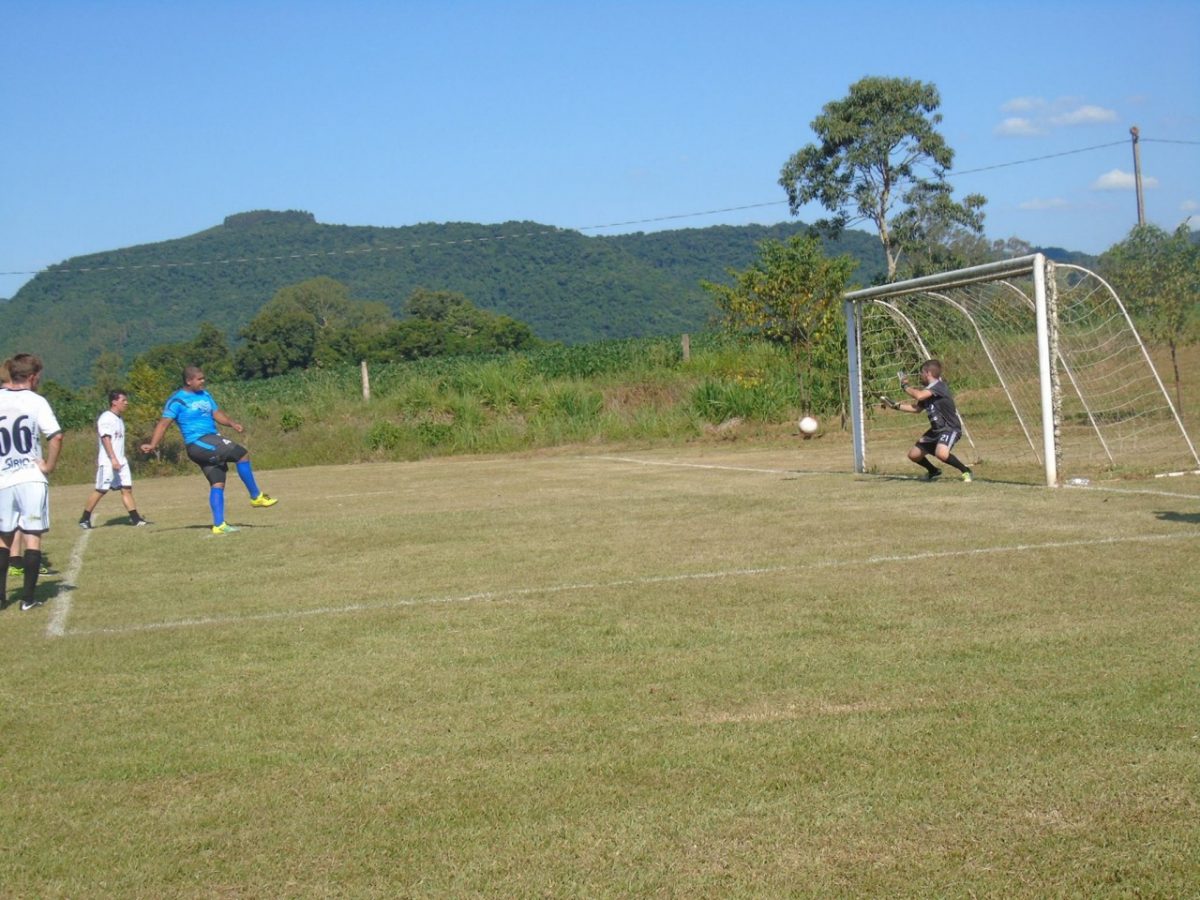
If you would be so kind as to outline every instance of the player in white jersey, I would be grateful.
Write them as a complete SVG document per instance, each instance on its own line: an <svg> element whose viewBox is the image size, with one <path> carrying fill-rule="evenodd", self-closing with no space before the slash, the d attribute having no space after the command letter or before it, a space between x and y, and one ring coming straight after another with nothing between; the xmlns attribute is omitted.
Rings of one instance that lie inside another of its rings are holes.
<svg viewBox="0 0 1200 900"><path fill-rule="evenodd" d="M24 580L21 609L30 610L44 602L35 593L42 558L41 538L50 528L48 475L56 468L62 444L62 431L49 403L36 393L43 367L40 359L30 354L18 354L5 362L9 378L0 392L0 609L7 605L7 575L14 538L19 531L24 539ZM44 458L39 437L45 439L47 447Z"/></svg>
<svg viewBox="0 0 1200 900"><path fill-rule="evenodd" d="M123 390L112 390L108 395L110 406L97 420L98 447L97 470L95 486L86 503L79 524L81 528L90 529L94 527L91 518L92 512L110 489L120 489L123 504L129 515L131 525L144 526L153 524L138 513L132 490L132 476L125 449L125 429L123 414L128 405L128 395Z"/></svg>

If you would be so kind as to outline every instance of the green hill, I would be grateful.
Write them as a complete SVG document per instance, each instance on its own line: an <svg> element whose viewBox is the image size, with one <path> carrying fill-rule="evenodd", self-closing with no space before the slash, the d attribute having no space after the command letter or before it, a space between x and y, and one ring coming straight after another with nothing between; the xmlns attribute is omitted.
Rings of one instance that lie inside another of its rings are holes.
<svg viewBox="0 0 1200 900"><path fill-rule="evenodd" d="M212 322L234 341L238 332L280 288L323 274L346 284L355 299L383 301L398 315L407 296L417 287L462 292L478 306L529 323L539 337L569 343L696 331L705 326L714 311L700 280L724 281L728 268L743 268L757 257L757 243L768 237L781 240L807 227L798 221L768 226L729 226L597 237L531 222L425 224L396 228L319 224L310 213L260 211L229 216L221 225L187 237L74 258L38 274L9 301L0 304L0 354L27 350L44 356L51 379L75 386L89 382L92 362L104 351L117 351L127 360L154 345L191 339L202 321ZM877 240L862 232L848 232L829 248L860 258L859 280L867 284L883 267Z"/></svg>

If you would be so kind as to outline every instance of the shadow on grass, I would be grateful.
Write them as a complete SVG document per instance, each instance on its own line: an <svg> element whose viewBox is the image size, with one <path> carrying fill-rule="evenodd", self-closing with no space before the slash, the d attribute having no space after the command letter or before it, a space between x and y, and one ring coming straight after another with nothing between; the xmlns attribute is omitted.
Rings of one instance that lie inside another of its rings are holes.
<svg viewBox="0 0 1200 900"><path fill-rule="evenodd" d="M932 482L922 474L885 474L863 473L856 476L857 479L881 482L910 482L924 485L931 484L962 484L961 475L954 473L946 473ZM1026 488L1036 488L1042 486L1030 482L991 477L983 478L976 474L973 479L973 484L983 484L1002 485Z"/></svg>
<svg viewBox="0 0 1200 900"><path fill-rule="evenodd" d="M101 523L93 522L92 530L99 528L112 526L123 527L134 527L130 521L127 515L109 517Z"/></svg>
<svg viewBox="0 0 1200 900"><path fill-rule="evenodd" d="M54 575L40 575L35 590L34 597L42 601L41 606L43 607L62 596L75 590L75 586L58 580L59 576L56 572ZM6 593L7 597L0 601L0 610L19 609L23 593L22 579L17 579L18 583L14 585L12 575L8 580Z"/></svg>
<svg viewBox="0 0 1200 900"><path fill-rule="evenodd" d="M178 531L185 531L207 533L211 533L212 526L208 524L190 524L186 525L166 526L154 525L141 529L149 534L166 534ZM277 528L281 526L274 524L254 524L235 522L229 522L239 531L248 531Z"/></svg>
<svg viewBox="0 0 1200 900"><path fill-rule="evenodd" d="M1200 512L1188 513L1183 513L1172 511L1158 511L1155 514L1158 519L1162 521L1190 524L1200 524Z"/></svg>

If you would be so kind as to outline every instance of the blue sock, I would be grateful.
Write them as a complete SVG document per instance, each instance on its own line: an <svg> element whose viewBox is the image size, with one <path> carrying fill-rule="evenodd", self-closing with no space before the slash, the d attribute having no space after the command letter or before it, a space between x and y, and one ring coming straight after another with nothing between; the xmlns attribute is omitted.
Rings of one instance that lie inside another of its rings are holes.
<svg viewBox="0 0 1200 900"><path fill-rule="evenodd" d="M212 511L214 526L218 526L224 523L224 488L213 486L210 489L210 507Z"/></svg>
<svg viewBox="0 0 1200 900"><path fill-rule="evenodd" d="M249 459L236 463L237 473L250 493L251 500L259 496L260 492L255 480Z"/></svg>

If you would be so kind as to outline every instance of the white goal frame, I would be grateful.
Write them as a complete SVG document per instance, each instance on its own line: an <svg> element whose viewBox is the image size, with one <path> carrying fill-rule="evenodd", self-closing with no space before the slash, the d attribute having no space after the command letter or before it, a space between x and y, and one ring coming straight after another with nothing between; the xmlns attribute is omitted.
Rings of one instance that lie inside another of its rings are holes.
<svg viewBox="0 0 1200 900"><path fill-rule="evenodd" d="M1119 462L1106 439L1101 416L1094 414L1088 386L1076 379L1074 354L1079 353L1079 366L1086 366L1086 353L1067 341L1060 344L1058 297L1059 278L1086 279L1107 309L1117 310L1113 317L1122 341L1137 350L1125 350L1126 356L1141 356L1128 364L1145 367L1152 373L1154 389L1182 438L1181 450L1200 469L1200 458L1123 303L1110 286L1094 273L1077 266L1052 263L1040 253L855 291L844 295L850 390L850 409L853 437L854 471L862 474L868 468L867 421L864 382L863 315L884 313L893 327L923 359L940 356L935 335L925 334L906 308L915 309L914 302L942 305L959 321L969 322L1034 456L1041 459L1046 486L1060 485L1063 456L1061 437L1063 388L1059 373L1066 375L1072 398L1088 422L1110 466ZM949 291L987 283L1002 284L1005 298L1019 308L1026 307L1035 327L1040 421L1027 410L1025 417L1005 382L1005 375L972 313ZM971 441L968 417L964 416L964 435Z"/></svg>

